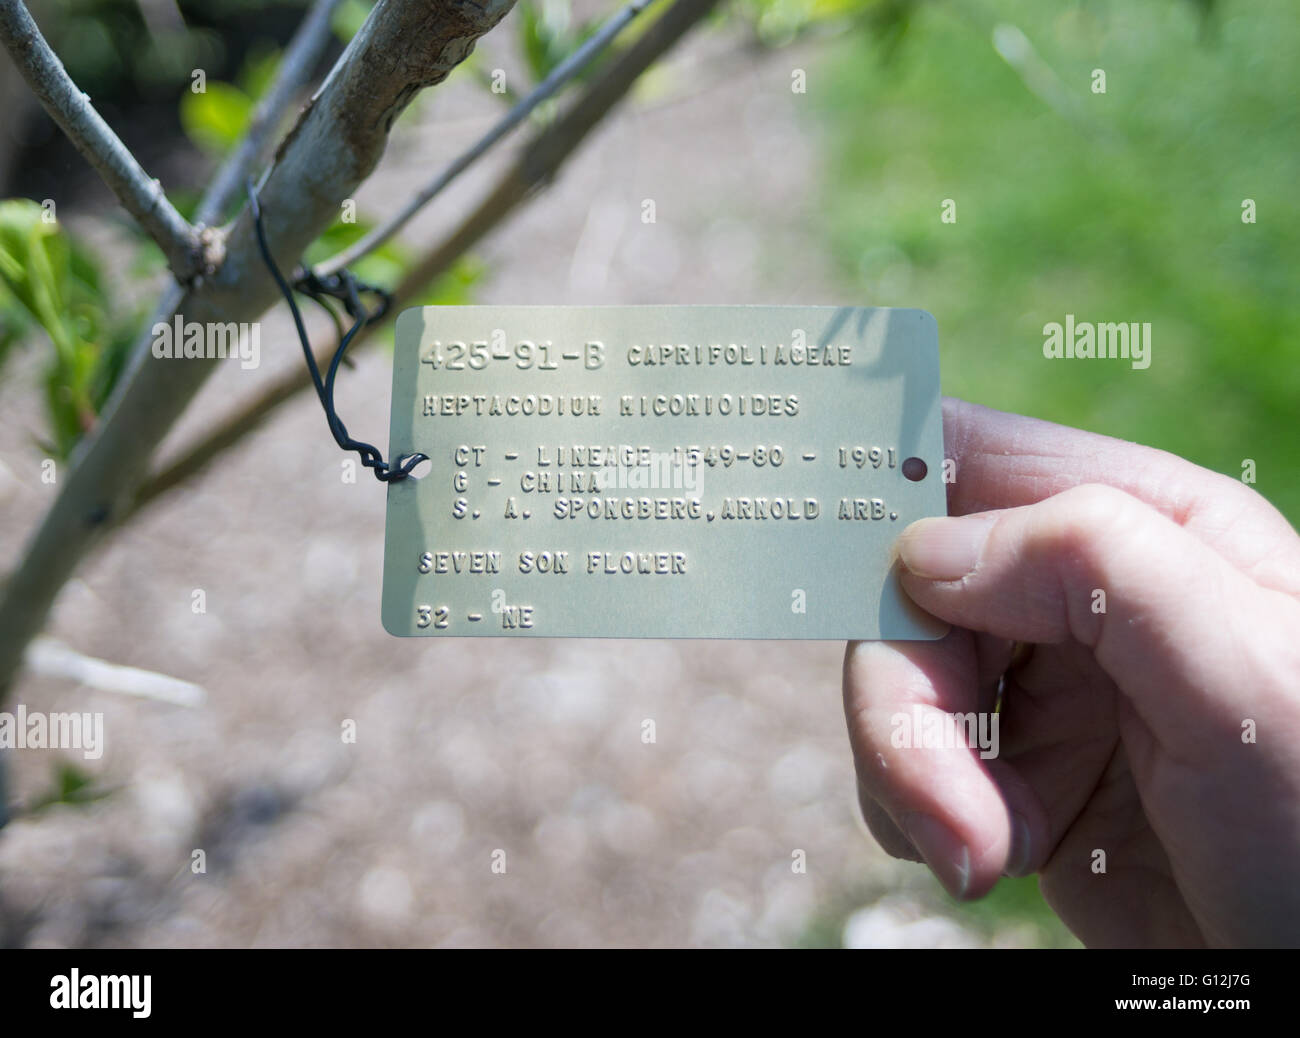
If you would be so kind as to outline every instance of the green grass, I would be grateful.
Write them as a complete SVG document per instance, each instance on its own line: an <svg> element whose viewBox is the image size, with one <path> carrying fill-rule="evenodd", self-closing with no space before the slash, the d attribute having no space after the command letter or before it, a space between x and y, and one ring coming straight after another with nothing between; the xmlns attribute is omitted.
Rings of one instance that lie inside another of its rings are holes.
<svg viewBox="0 0 1300 1038"><path fill-rule="evenodd" d="M1257 462L1257 488L1296 523L1300 520L1300 276L1300 8L1291 0L1220 3L1209 21L1181 0L1118 0L1057 4L1016 0L982 4L956 0L922 5L890 59L862 32L840 38L808 82L829 146L821 209L823 235L860 304L922 307L939 319L944 391L981 403L1164 448L1239 479L1244 458ZM1152 323L1152 364L1142 371L1121 360L1048 360L1042 354L1044 324L1071 313L1080 321ZM1070 944L1031 880L1002 882L987 900L947 909L975 929L1031 923L1045 946ZM997 24L1015 25L1031 43L1036 58L1018 71L992 45ZM835 940L844 914L832 910L812 942ZM956 224L940 222L943 199L956 201ZM1094 68L1106 70L1106 94L1090 91ZM1242 223L1242 200L1256 202L1257 223ZM1033 76L1047 72L1046 92Z"/></svg>
<svg viewBox="0 0 1300 1038"><path fill-rule="evenodd" d="M1037 876L1019 878L1002 878L987 897L979 901L952 905L950 912L971 928L991 937L1012 928L1023 934L1031 945L1044 948L1080 948L1080 944L1050 908L1040 893Z"/></svg>
<svg viewBox="0 0 1300 1038"><path fill-rule="evenodd" d="M1002 878L986 897L977 902L955 903L931 875L921 876L919 865L916 874L904 884L908 899L928 915L947 915L958 920L966 930L990 943L1001 942L1005 945L1045 948L1080 948L1080 944L1047 905L1039 890L1037 877ZM841 947L845 924L851 914L862 907L873 905L887 894L898 892L867 881L857 888L843 891L824 904L791 943L798 948L828 949Z"/></svg>
<svg viewBox="0 0 1300 1038"><path fill-rule="evenodd" d="M841 38L810 81L810 95L831 140L822 211L824 237L863 304L921 306L939 321L945 392L993 406L1158 446L1239 479L1246 457L1258 463L1257 488L1296 522L1299 518L1300 286L1295 264L1300 240L1300 11L1291 0L1222 3L1208 22L1191 3L1174 0L1120 0L1056 5L1014 0L983 5L958 1L923 5L891 60L862 32ZM1080 321L1152 323L1152 364L1142 371L1121 360L1053 360L1042 357L1043 325L1071 313ZM1020 28L1055 85L1046 100L992 45L998 22ZM1091 93L1093 68L1107 72L1106 94ZM1257 223L1242 223L1242 200L1256 201ZM940 222L941 203L956 201L956 224Z"/></svg>

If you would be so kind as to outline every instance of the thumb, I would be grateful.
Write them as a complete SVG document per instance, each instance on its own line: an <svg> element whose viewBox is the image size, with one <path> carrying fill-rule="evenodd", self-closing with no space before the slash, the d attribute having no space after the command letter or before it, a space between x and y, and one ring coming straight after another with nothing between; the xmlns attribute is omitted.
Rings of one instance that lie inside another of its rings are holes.
<svg viewBox="0 0 1300 1038"><path fill-rule="evenodd" d="M1151 725L1159 723L1166 733L1184 728L1194 708L1203 727L1208 714L1234 730L1240 725L1244 655L1261 642L1259 624L1279 611L1259 596L1285 600L1287 616L1296 606L1286 595L1259 587L1180 525L1125 492L1104 485L1084 485L1027 506L960 517L924 519L906 528L898 544L904 590L924 609L955 625L1022 642L1057 643L1072 639L1091 648L1098 662Z"/></svg>

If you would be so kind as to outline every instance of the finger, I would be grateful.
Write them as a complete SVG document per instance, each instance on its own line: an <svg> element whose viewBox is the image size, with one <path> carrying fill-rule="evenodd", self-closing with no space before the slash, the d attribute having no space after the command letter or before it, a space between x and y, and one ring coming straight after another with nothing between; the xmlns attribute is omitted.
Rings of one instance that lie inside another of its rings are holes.
<svg viewBox="0 0 1300 1038"><path fill-rule="evenodd" d="M1060 645L1038 645L1028 660L1008 671L1000 711L1000 758L1013 764L1018 775L1029 783L1043 806L1049 825L1047 844L1054 849L1095 793L1097 777L1105 771L1119 745L1118 690L1087 648L1072 640Z"/></svg>
<svg viewBox="0 0 1300 1038"><path fill-rule="evenodd" d="M979 897L1006 871L1022 872L1036 866L1046 843L1047 821L1034 793L1010 769L983 758L962 730L958 730L953 715L975 718L972 733L978 735L975 641L967 631L955 631L935 642L850 642L844 664L845 713L862 795L883 810L897 831L891 830L868 804L863 815L887 851L906 858L909 847L916 849L953 897ZM984 715L985 752L996 752L996 720Z"/></svg>
<svg viewBox="0 0 1300 1038"><path fill-rule="evenodd" d="M1137 711L1154 729L1191 745L1241 724L1242 677L1249 654L1263 641L1257 627L1245 631L1243 618L1296 613L1294 600L1255 585L1191 534L1144 503L1115 488L1094 485L1073 489L1032 505L963 517L924 519L905 529L898 544L904 589L923 608L955 625L1023 641L1058 643L1072 638L1091 649L1102 668L1134 701ZM1262 611L1256 595L1274 599ZM1206 730L1206 716L1214 718L1219 727Z"/></svg>
<svg viewBox="0 0 1300 1038"><path fill-rule="evenodd" d="M863 821L872 836L886 853L895 858L914 862L923 863L923 858L882 805L872 797L866 786L859 779L858 786L858 799Z"/></svg>
<svg viewBox="0 0 1300 1038"><path fill-rule="evenodd" d="M1263 585L1300 594L1300 544L1290 523L1260 495L1235 479L1202 468L1167 452L1019 415L1004 413L953 398L944 398L945 455L956 466L949 487L949 514L960 515L1032 504L1078 485L1100 482L1125 491L1211 544L1221 555Z"/></svg>
<svg viewBox="0 0 1300 1038"><path fill-rule="evenodd" d="M1042 871L1040 887L1047 902L1080 940L1088 947L1140 946L1147 948L1204 947L1204 937L1175 878L1168 851L1153 830L1125 754L1114 754L1090 785L1089 796ZM1097 851L1109 849L1106 872L1096 873Z"/></svg>

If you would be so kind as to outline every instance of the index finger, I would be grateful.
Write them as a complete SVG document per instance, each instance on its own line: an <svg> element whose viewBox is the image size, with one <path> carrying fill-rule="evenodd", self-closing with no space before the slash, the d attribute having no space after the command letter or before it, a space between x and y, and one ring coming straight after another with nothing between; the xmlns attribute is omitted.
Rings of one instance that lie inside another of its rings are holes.
<svg viewBox="0 0 1300 1038"><path fill-rule="evenodd" d="M1261 584L1294 594L1300 592L1300 551L1293 526L1266 499L1237 480L1201 467L1165 451L1020 415L1002 412L947 396L943 401L945 455L955 463L954 477L948 488L949 515L961 515L1033 504L1078 485L1100 482L1125 491L1178 523Z"/></svg>

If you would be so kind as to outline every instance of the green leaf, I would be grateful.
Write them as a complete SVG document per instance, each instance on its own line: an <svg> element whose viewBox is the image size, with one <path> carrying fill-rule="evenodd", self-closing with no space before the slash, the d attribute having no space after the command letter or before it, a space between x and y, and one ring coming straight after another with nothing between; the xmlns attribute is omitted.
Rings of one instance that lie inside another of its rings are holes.
<svg viewBox="0 0 1300 1038"><path fill-rule="evenodd" d="M42 207L27 199L0 200L0 311L3 315L0 343L6 349L33 324L43 328L53 348L45 373L45 399L55 452L64 458L93 424L119 373L131 339L125 327L110 334L111 319L99 265L89 253L76 247Z"/></svg>
<svg viewBox="0 0 1300 1038"><path fill-rule="evenodd" d="M83 806L108 797L112 791L95 787L93 776L68 762L61 762L55 765L51 788L36 798L26 809L26 814L38 814L56 805Z"/></svg>
<svg viewBox="0 0 1300 1038"><path fill-rule="evenodd" d="M254 102L260 100L270 86L281 63L282 54L278 48L264 44L259 44L250 50L244 61L237 78L238 87Z"/></svg>
<svg viewBox="0 0 1300 1038"><path fill-rule="evenodd" d="M334 33L339 40L345 43L349 42L361 27L370 13L373 3L367 3L362 0L345 0L335 11L332 17L331 26Z"/></svg>
<svg viewBox="0 0 1300 1038"><path fill-rule="evenodd" d="M868 17L877 31L889 35L898 31L906 22L918 0L742 0L739 7L743 15L751 21L759 43L774 48L790 43L802 32L816 25L838 21L846 22L863 16Z"/></svg>
<svg viewBox="0 0 1300 1038"><path fill-rule="evenodd" d="M27 312L4 284L0 280L0 370L2 367L11 347L25 338L29 331L31 323Z"/></svg>
<svg viewBox="0 0 1300 1038"><path fill-rule="evenodd" d="M410 259L408 251L397 239L390 239L349 268L362 281L381 286L392 286L401 280ZM359 240L373 228L373 223L358 217L354 222L337 221L310 245L304 254L304 262L310 265L318 264Z"/></svg>
<svg viewBox="0 0 1300 1038"><path fill-rule="evenodd" d="M473 302L472 288L483 278L487 268L484 263L472 256L463 256L454 263L451 269L437 279L429 289L414 300L413 305L426 306L445 305L465 305Z"/></svg>
<svg viewBox="0 0 1300 1038"><path fill-rule="evenodd" d="M223 156L237 143L247 127L253 110L253 99L233 84L209 80L203 93L186 92L181 95L180 118L185 134L201 150L218 157Z"/></svg>
<svg viewBox="0 0 1300 1038"><path fill-rule="evenodd" d="M520 13L518 24L521 49L530 72L535 80L540 82L583 43L597 31L597 23L589 20L576 28L571 28L571 12L568 0L523 0L516 5ZM600 64L599 58L586 68L575 79L581 81L589 77Z"/></svg>
<svg viewBox="0 0 1300 1038"><path fill-rule="evenodd" d="M44 326L58 351L65 354L71 347L70 334L66 324L67 305L66 292L70 277L68 244L54 221L49 219L42 207L27 199L0 201L0 281L33 318Z"/></svg>

